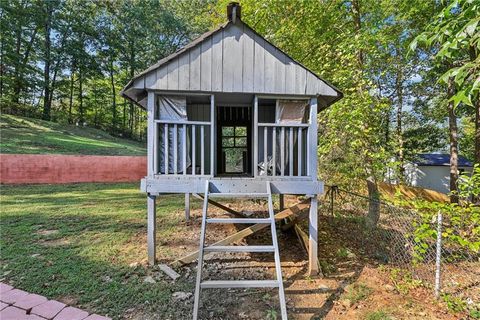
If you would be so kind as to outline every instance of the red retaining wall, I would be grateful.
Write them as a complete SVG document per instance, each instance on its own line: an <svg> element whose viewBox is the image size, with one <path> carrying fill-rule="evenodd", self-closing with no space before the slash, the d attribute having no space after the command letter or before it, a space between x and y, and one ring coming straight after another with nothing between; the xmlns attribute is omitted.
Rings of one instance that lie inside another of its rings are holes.
<svg viewBox="0 0 480 320"><path fill-rule="evenodd" d="M147 167L147 158L144 156L92 156L88 155L84 156L68 155L37 155L15 154L0 154L0 183L5 184L33 184L42 183L55 184L85 182L139 182L141 178L146 177Z"/></svg>

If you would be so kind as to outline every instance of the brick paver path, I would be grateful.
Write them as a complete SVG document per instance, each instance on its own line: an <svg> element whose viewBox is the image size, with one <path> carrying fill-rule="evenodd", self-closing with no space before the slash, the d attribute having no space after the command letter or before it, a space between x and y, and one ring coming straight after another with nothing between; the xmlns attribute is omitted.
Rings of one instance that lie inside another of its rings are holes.
<svg viewBox="0 0 480 320"><path fill-rule="evenodd" d="M90 314L87 312L74 307L68 306L60 302L53 300L49 300L41 295L33 294L14 288L7 284L0 282L0 319L3 320L85 320L111 320L110 318L94 314Z"/></svg>

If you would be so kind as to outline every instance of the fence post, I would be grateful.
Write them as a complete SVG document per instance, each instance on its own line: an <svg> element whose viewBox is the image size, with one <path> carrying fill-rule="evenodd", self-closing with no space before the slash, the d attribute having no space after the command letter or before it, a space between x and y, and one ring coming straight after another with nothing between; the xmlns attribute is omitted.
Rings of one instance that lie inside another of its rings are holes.
<svg viewBox="0 0 480 320"><path fill-rule="evenodd" d="M441 286L441 257L442 235L442 213L440 209L437 214L437 231L436 252L436 262L435 283L435 298L439 298Z"/></svg>

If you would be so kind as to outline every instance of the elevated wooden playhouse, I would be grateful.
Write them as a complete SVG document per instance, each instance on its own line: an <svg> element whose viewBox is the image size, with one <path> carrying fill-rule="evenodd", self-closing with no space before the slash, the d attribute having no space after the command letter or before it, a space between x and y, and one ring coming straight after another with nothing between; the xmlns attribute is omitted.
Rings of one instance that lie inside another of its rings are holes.
<svg viewBox="0 0 480 320"><path fill-rule="evenodd" d="M227 9L228 22L200 37L173 54L161 60L133 78L122 91L123 95L148 111L148 174L141 182L141 190L147 193L148 215L148 259L151 264L155 264L155 241L156 198L162 194L181 193L186 195L186 212L189 213L189 194L203 194L204 202L200 248L198 256L200 271L203 261L203 252L210 248L204 246L206 223L269 223L273 220L272 194L285 194L306 195L310 198L309 225L309 273L318 273L317 256L317 196L323 192L323 183L317 179L317 112L343 97L341 92L266 40L241 20L241 7L236 3L231 3ZM207 203L214 197L230 198L234 197L255 198L265 196L268 200L271 220L262 219L207 219ZM194 318L198 310L199 288L266 286L279 287L281 304L284 299L274 221L271 226L277 269L277 282L263 283L251 281L225 283L212 281L201 283L201 272L198 273ZM238 246L218 246L217 251L240 251ZM245 247L242 251L268 251L272 248L251 248ZM286 310L282 306L282 316L286 319Z"/></svg>

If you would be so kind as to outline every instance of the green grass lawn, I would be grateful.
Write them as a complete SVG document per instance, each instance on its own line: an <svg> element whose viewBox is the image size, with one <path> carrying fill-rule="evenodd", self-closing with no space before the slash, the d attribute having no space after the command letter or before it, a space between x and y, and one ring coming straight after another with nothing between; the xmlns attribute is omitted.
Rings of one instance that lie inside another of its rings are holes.
<svg viewBox="0 0 480 320"><path fill-rule="evenodd" d="M0 153L37 154L72 154L95 155L146 155L145 144L126 139L116 138L100 130L91 128L84 128L35 119L8 115L0 115L0 128L1 132L0 149Z"/></svg>
<svg viewBox="0 0 480 320"><path fill-rule="evenodd" d="M69 185L2 186L0 201L1 212L0 227L1 262L0 279L28 291L44 295L52 299L58 299L90 311L108 315L116 319L129 312L140 313L140 320L154 314L161 319L178 319L177 309L171 299L172 292L182 290L193 292L193 283L180 279L173 284L170 279L158 280L156 284L144 283L145 276L152 274L152 268L145 266L146 252L146 197L139 191L138 184L76 184ZM177 197L162 197L162 204L158 209L158 239L171 239L182 226L183 196ZM164 257L170 255L167 251L159 254ZM136 266L131 264L137 262L143 262ZM198 207L200 202L192 205Z"/></svg>

